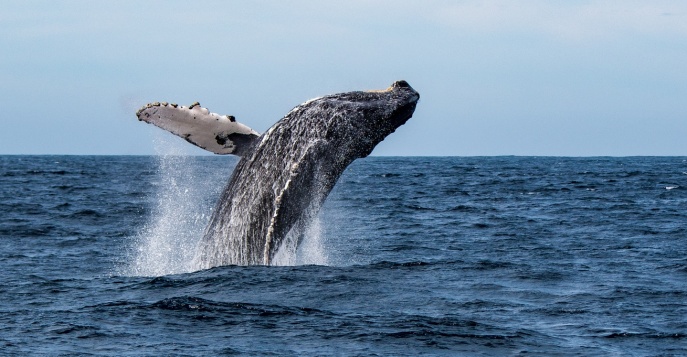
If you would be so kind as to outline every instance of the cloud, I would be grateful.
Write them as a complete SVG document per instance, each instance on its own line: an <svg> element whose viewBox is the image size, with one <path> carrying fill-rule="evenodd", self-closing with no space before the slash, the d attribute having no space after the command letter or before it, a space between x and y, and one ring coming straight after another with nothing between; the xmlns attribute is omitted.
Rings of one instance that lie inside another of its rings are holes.
<svg viewBox="0 0 687 357"><path fill-rule="evenodd" d="M687 37L687 3L680 1L519 1L498 0L500 1L467 1L456 3L445 3L440 6L428 7L435 9L429 14L436 21L444 26L472 32L487 33L520 32L544 34L564 40L582 41L610 39L629 34L669 35Z"/></svg>

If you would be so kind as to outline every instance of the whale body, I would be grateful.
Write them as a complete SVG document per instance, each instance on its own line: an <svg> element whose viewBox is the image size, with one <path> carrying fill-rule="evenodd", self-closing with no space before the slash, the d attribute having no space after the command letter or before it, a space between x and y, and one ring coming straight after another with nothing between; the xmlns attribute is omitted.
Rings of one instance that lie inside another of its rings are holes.
<svg viewBox="0 0 687 357"><path fill-rule="evenodd" d="M297 247L308 224L315 215L347 166L357 158L367 157L376 145L411 118L420 96L406 81L397 81L384 91L358 91L329 95L310 100L294 108L262 135L235 120L232 116L224 116L210 112L196 103L188 107L162 102L148 104L136 113L139 119L167 130L198 146L218 154L234 154L241 157L217 203L196 253L197 264L201 269L224 265L270 265L279 249L286 246Z"/></svg>

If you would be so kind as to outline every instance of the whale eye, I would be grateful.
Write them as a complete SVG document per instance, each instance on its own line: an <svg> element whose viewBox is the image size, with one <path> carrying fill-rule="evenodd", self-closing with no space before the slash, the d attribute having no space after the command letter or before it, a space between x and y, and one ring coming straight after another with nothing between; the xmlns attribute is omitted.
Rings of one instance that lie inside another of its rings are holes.
<svg viewBox="0 0 687 357"><path fill-rule="evenodd" d="M405 88L409 88L410 86L405 80L401 80L394 83L395 88L396 87Z"/></svg>

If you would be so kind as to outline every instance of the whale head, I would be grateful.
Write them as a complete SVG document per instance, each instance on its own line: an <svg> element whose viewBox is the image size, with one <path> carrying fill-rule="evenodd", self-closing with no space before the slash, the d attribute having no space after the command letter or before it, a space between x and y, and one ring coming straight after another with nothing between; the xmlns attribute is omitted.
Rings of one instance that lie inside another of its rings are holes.
<svg viewBox="0 0 687 357"><path fill-rule="evenodd" d="M386 133L385 137L402 125L412 116L420 96L418 92L413 89L405 80L395 81L389 88L381 92L382 96L377 101L380 109L386 107L386 109L392 109L390 113L384 110L379 113L380 126L387 128L391 128L391 132ZM371 93L375 93L373 90ZM375 118L374 114L372 117Z"/></svg>
<svg viewBox="0 0 687 357"><path fill-rule="evenodd" d="M395 81L387 90L369 91L357 91L330 95L316 99L306 104L307 110L321 115L326 132L325 137L330 143L336 143L340 155L353 159L368 156L377 144L383 140L411 118L413 114L420 96L405 80Z"/></svg>

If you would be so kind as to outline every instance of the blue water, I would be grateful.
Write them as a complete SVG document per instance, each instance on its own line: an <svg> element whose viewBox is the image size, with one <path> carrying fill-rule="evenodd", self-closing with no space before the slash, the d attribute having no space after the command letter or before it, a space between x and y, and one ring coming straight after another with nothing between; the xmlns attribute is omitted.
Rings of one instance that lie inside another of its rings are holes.
<svg viewBox="0 0 687 357"><path fill-rule="evenodd" d="M296 255L282 257L282 266L229 266L194 272L187 259L236 160L222 157L35 156L0 156L0 355L162 355L195 356L219 355L332 356L348 355L529 356L687 356L687 157L581 158L491 157L423 158L369 158L356 161L343 175Z"/></svg>

